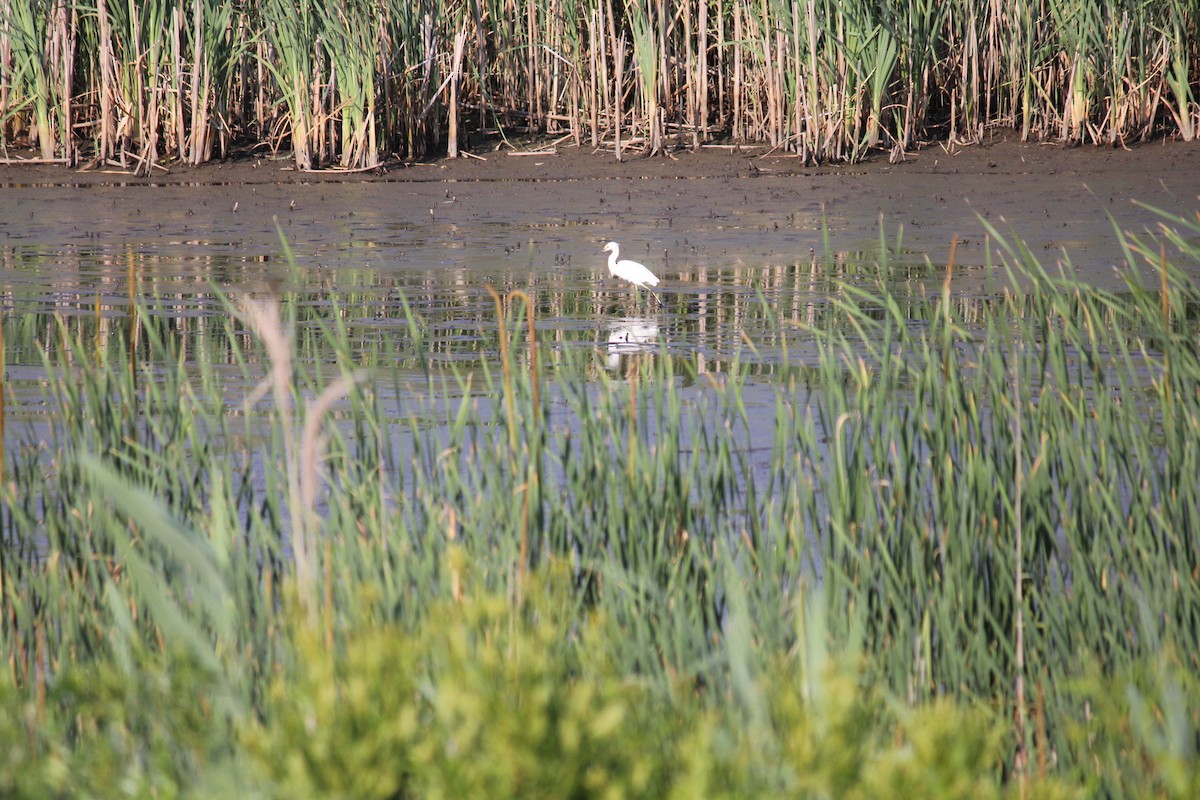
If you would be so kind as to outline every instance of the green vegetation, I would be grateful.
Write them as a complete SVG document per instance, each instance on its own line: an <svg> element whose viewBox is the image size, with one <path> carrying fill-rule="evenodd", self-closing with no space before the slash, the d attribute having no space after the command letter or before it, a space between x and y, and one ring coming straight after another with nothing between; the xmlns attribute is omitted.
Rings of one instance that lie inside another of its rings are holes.
<svg viewBox="0 0 1200 800"><path fill-rule="evenodd" d="M1193 140L1200 122L1200 9L1194 0L1055 0L1002 3L853 0L635 0L344 0L333 5L307 0L199 0L126 3L109 0L6 0L0 4L0 145L37 144L44 159L109 162L146 173L161 159L199 163L237 151L290 151L297 168L371 168L388 159L458 153L460 142L518 131L646 153L712 141L756 142L815 161L857 160L879 147L898 155L932 138L969 144L997 126L1018 129L1022 139L1056 139L1067 143L1126 144L1165 134Z"/></svg>
<svg viewBox="0 0 1200 800"><path fill-rule="evenodd" d="M1195 512L1200 502L1200 362L1195 316L1200 290L1180 268L1200 266L1200 219L1166 218L1158 239L1124 237L1129 291L1114 295L1047 274L1021 245L998 237L1009 277L994 295L969 304L955 294L952 264L939 291L897 302L888 248L881 247L875 280L841 284L812 328L812 360L784 359L775 379L771 446L751 449L744 369L734 364L720 382L685 373L664 353L647 353L620 379L594 368L592 353L538 346L522 294L496 298L495 347L471 375L429 363L425 321L407 308L404 334L354 356L338 307L328 307L317 342L288 336L300 311L294 295L230 298L231 314L187 351L153 301L103 335L62 322L40 333L52 427L41 436L9 425L0 550L0 792L7 796L552 797L1195 797L1198 791L1200 562ZM21 318L7 318L5 341L22 336ZM260 385L248 399L225 388Z"/></svg>

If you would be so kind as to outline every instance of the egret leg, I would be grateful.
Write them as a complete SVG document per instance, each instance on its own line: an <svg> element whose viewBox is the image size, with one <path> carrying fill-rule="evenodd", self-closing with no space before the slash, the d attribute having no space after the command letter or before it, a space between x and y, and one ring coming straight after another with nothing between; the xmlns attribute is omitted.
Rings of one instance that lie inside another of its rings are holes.
<svg viewBox="0 0 1200 800"><path fill-rule="evenodd" d="M657 304L661 306L661 301L654 290L647 286L640 287L636 286L634 287L635 299L635 303L640 304L640 295L639 288L644 288L649 295L654 299Z"/></svg>

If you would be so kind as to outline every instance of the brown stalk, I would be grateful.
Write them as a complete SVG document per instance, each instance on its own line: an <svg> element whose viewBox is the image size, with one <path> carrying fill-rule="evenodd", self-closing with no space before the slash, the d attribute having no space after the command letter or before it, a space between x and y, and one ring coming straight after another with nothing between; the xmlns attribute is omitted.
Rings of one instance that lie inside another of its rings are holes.
<svg viewBox="0 0 1200 800"><path fill-rule="evenodd" d="M956 234L952 238L941 300L942 313L944 317L943 322L946 328L946 337L950 336L951 319L950 314L950 295L958 238ZM949 379L949 372L950 348L948 344L942 348L942 370L944 378Z"/></svg>
<svg viewBox="0 0 1200 800"><path fill-rule="evenodd" d="M1169 293L1167 262L1165 256L1165 250L1164 246L1160 244L1160 252L1159 265L1161 288L1161 302L1164 327L1169 330L1171 323L1171 305Z"/></svg>
<svg viewBox="0 0 1200 800"><path fill-rule="evenodd" d="M1170 337L1171 327L1171 305L1168 280L1168 265L1165 256L1165 247L1160 244L1160 253L1159 266L1161 286L1161 303L1164 328L1163 357L1163 370L1164 394L1169 411L1172 401L1172 392L1170 374L1169 348L1165 337Z"/></svg>
<svg viewBox="0 0 1200 800"><path fill-rule="evenodd" d="M459 87L463 52L467 34L465 29L460 29L455 36L449 95L448 142L448 157L452 159L459 157L459 137L458 126L459 104Z"/></svg>
<svg viewBox="0 0 1200 800"><path fill-rule="evenodd" d="M700 136L698 142L707 140L709 116L708 103L709 96L708 77L708 5L707 0L699 0L698 5L699 10L697 24L698 34L696 72L696 91L694 96L698 99L698 108L695 119Z"/></svg>
<svg viewBox="0 0 1200 800"><path fill-rule="evenodd" d="M527 42L530 46L526 50L526 109L536 116L529 120L530 133L535 129L537 108L537 84L536 49L533 45L537 37L537 24L535 3L530 0L526 5L527 10L526 19L527 24L526 37Z"/></svg>
<svg viewBox="0 0 1200 800"><path fill-rule="evenodd" d="M263 381L246 399L245 406L249 410L269 392L273 392L281 427L288 487L288 502L293 534L292 546L300 602L307 612L310 625L316 623L316 609L312 601L313 578L312 569L313 556L308 533L309 521L301 501L300 476L294 436L292 405L292 352L283 323L279 299L273 296L263 300L248 296L242 299L241 315L246 324L262 343L270 360L270 372Z"/></svg>
<svg viewBox="0 0 1200 800"><path fill-rule="evenodd" d="M593 13L592 22L588 30L590 73L588 102L589 108L591 143L592 149L599 146L599 119L598 84L600 72L600 68L603 63L603 54L598 52L598 42L602 40L597 36L598 16L603 14L602 7L598 5Z"/></svg>
<svg viewBox="0 0 1200 800"><path fill-rule="evenodd" d="M622 88L623 82L623 68L625 56L625 42L623 34L621 38L615 45L614 52L616 63L616 79L614 89L614 119L616 159L619 163L622 159L621 130L623 118Z"/></svg>
<svg viewBox="0 0 1200 800"><path fill-rule="evenodd" d="M135 390L137 385L137 375L136 364L140 327L140 316L136 300L137 296L136 260L131 246L127 251L127 276L129 316L128 325L129 371Z"/></svg>
<svg viewBox="0 0 1200 800"><path fill-rule="evenodd" d="M172 31L174 39L173 55L174 59L173 90L169 93L172 122L173 148L180 160L186 160L188 154L187 150L188 136L184 111L184 95L183 88L185 84L183 56L183 45L184 37L182 31L183 20L182 15L182 8L177 6L172 13ZM195 79L189 82L194 88ZM200 62L195 62L198 70Z"/></svg>
<svg viewBox="0 0 1200 800"><path fill-rule="evenodd" d="M944 290L948 293L950 289L955 262L958 240L957 235L954 235L951 242L947 265L945 282L944 283Z"/></svg>
<svg viewBox="0 0 1200 800"><path fill-rule="evenodd" d="M488 73L486 37L479 0L471 0L470 6L476 30L476 50L477 68L481 83L479 87L479 130L484 130L487 124L488 88L483 84L484 78Z"/></svg>
<svg viewBox="0 0 1200 800"><path fill-rule="evenodd" d="M740 4L734 4L733 55L734 60L733 69L733 119L732 128L734 141L740 141L744 139L744 111L743 92L744 72L742 44L744 33L741 8Z"/></svg>

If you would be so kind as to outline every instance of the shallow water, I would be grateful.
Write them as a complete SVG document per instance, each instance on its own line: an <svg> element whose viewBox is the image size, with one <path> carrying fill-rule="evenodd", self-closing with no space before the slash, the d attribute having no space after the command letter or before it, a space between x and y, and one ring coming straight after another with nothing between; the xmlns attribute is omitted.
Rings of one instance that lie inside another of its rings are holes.
<svg viewBox="0 0 1200 800"><path fill-rule="evenodd" d="M425 186L335 184L317 187L251 186L254 206L233 200L227 209L212 210L215 199L193 197L193 187L47 188L39 212L24 222L8 219L0 252L0 279L7 318L44 314L112 319L124 316L131 295L156 298L176 317L180 335L200 335L204 318L222 308L217 291L259 290L271 286L296 292L315 320L335 310L365 344L379 331L403 332L401 294L430 330L436 357L447 362L475 361L487 343L480 329L495 329L495 308L487 285L503 294L518 288L534 298L538 326L555 346L585 345L603 348L611 365L628 354L665 347L700 362L700 371L720 368L736 357L758 360L749 343L778 352L778 343L763 341L768 310L793 323L813 322L828 303L833 278L862 267L863 253L839 252L823 257L819 218L772 244L800 254L799 258L738 251L733 242L753 246L761 215L734 206L718 217L677 214L665 236L658 221L622 222L628 257L642 259L663 277L660 307L644 294L609 278L595 241L608 233L610 218L601 212L578 216L553 213L553 208L519 201L528 187L500 186L515 196L480 225L457 221L463 204L450 183L439 194ZM267 213L277 205L286 211L277 217L298 268L293 272ZM326 214L298 213L288 195L311 193ZM57 205L76 205L85 195L87 218L61 225L72 213L47 213ZM397 219L396 205L425 207L433 211ZM33 365L32 353L9 350L9 364ZM920 271L915 253L907 266Z"/></svg>
<svg viewBox="0 0 1200 800"><path fill-rule="evenodd" d="M871 284L878 279L881 238L891 251L887 272L892 292L901 299L940 291L949 247L957 238L953 292L967 307L992 295L1002 280L975 214L990 200L1005 221L1021 212L1021 187L959 204L929 193L931 176L826 175L821 184L795 177L611 180L276 183L259 181L8 186L2 201L0 266L10 418L45 424L53 412L39 396L38 345L53 340L55 319L100 339L127 321L131 298L152 298L175 336L201 347L225 309L222 293L284 291L296 300L301 327L343 324L353 347L365 352L408 335L405 300L426 334L428 362L468 370L496 360L496 312L489 285L504 295L517 288L533 298L537 326L551 355L567 348L595 354L596 367L621 378L641 359L667 357L680 361L680 374L711 374L715 382L736 363L749 370L749 391L768 386L783 363L811 363L816 354L810 328L828 324L841 282ZM1098 284L1114 283L1112 265L1122 261L1112 223L1078 202L1058 212L1067 235L1050 236L1050 226L1035 226L1029 248L1039 255L1074 246L1070 271ZM622 256L643 261L662 277L660 304L609 277L600 245L611 238L622 242ZM252 391L252 383L233 370L223 389L232 397ZM299 354L316 365L333 362L334 356L314 344ZM757 419L750 440L771 437L769 415ZM1156 216L1140 208L1130 225L1148 227ZM506 315L524 314L520 301L508 301Z"/></svg>

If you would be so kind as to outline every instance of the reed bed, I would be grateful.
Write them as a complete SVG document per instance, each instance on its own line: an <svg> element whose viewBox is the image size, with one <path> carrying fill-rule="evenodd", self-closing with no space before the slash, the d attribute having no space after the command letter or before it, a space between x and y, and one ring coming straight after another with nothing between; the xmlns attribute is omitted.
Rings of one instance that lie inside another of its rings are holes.
<svg viewBox="0 0 1200 800"><path fill-rule="evenodd" d="M159 161L203 162L241 152L287 152L297 168L371 169L389 160L438 156L513 133L569 139L616 152L658 153L717 140L760 144L813 161L856 161L881 148L897 156L932 139L970 144L997 127L1017 129L1022 139L1105 145L1129 144L1164 135L1194 140L1200 115L1200 12L1192 0L1164 2L1045 0L1003 3L798 0L691 0L687 2L587 0L356 0L331 5L305 0L118 3L110 0L5 0L0 5L0 145L35 144L42 160L114 164L146 173Z"/></svg>
<svg viewBox="0 0 1200 800"><path fill-rule="evenodd" d="M752 447L745 370L733 364L721 382L679 373L677 361L652 353L620 377L592 368L593 353L543 347L523 293L495 294L494 347L469 374L429 361L427 324L407 306L404 334L356 356L336 306L321 326L322 360L296 356L296 295L230 298L214 347L183 348L152 300L131 305L130 322L97 341L62 323L43 334L46 399L58 412L43 437L8 426L0 559L0 741L18 757L0 764L0 788L17 796L80 796L120 784L142 793L408 796L626 793L635 796L843 796L904 790L930 797L1055 795L1195 796L1200 586L1195 508L1200 508L1200 371L1194 314L1200 290L1181 268L1200 265L1200 219L1166 218L1159 237L1121 237L1129 263L1127 292L1112 295L1047 273L1021 244L991 231L1008 275L980 313L964 316L949 265L939 292L897 303L888 248L880 247L876 282L845 283L809 334L816 357L776 374L770 447ZM229 395L230 365L254 391Z"/></svg>

